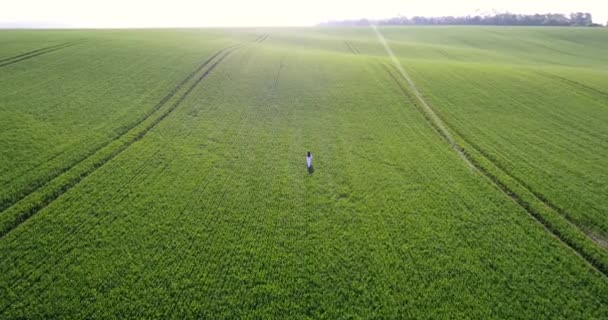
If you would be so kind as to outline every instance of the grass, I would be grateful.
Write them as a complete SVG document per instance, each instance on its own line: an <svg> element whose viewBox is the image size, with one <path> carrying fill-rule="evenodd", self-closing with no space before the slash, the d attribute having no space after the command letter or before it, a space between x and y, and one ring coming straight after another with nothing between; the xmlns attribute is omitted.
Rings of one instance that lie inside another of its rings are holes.
<svg viewBox="0 0 608 320"><path fill-rule="evenodd" d="M606 101L601 95L605 81L605 32L588 29L502 28L386 28L380 29L421 92L478 167L471 168L431 125L402 80L395 81L385 70L390 61L370 29L293 29L94 31L0 33L0 42L8 43L0 58L78 38L86 42L0 68L2 129L0 133L4 209L0 214L3 231L0 248L0 314L4 318L346 318L599 318L608 317L608 283L603 266L606 250L601 244L606 204L604 170ZM219 50L237 42L243 44L221 60L220 54L199 70L195 68ZM549 52L556 37L579 42L588 50L580 54L577 43ZM314 153L314 174L307 173L303 156L308 149ZM506 195L499 183L503 183L516 194ZM175 89L174 93L154 112L154 107ZM533 209L515 201L513 196L526 200ZM512 45L514 37L528 40Z"/></svg>

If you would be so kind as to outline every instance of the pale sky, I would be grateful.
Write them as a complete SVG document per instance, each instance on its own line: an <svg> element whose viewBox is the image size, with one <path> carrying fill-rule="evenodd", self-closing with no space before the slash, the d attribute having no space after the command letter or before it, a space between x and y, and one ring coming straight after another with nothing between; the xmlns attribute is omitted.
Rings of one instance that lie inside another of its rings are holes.
<svg viewBox="0 0 608 320"><path fill-rule="evenodd" d="M432 16L473 14L477 12L489 12L493 9L502 12L507 11L515 13L568 13L576 11L591 12L595 22L605 24L608 19L608 0L461 0L457 1L441 0L375 0L367 1L345 0L260 0L256 1L240 0L160 0L156 1L150 0L0 0L0 25L9 25L13 23L28 24L40 23L79 27L201 27L224 26L308 26L329 20L368 18L388 18L401 15L410 17L416 15Z"/></svg>

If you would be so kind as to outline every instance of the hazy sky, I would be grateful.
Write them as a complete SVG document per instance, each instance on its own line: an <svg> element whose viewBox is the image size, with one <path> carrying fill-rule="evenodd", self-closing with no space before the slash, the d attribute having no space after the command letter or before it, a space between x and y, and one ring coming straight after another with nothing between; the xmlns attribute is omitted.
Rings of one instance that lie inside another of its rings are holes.
<svg viewBox="0 0 608 320"><path fill-rule="evenodd" d="M238 0L218 0L212 1L198 0L12 0L0 0L0 26L12 23L39 23L64 25L74 27L174 27L217 26L306 26L333 19L378 18L389 18L400 14L405 16L422 15L428 16L473 14L477 10L488 13L492 9L517 13L569 13L575 11L591 12L595 22L604 24L608 18L608 0L462 0L458 1L440 0L375 0L367 1L345 0L260 0L256 1Z"/></svg>

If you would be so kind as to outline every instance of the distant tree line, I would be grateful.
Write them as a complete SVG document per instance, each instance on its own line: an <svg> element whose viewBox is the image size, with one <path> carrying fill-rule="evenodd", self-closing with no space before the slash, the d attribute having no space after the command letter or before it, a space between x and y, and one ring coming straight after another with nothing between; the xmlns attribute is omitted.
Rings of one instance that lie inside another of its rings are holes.
<svg viewBox="0 0 608 320"><path fill-rule="evenodd" d="M411 18L400 16L387 19L375 20L362 19L356 20L351 20L331 21L320 24L322 26L367 26L371 24L382 25L497 25L520 26L602 26L593 22L591 13L577 12L569 15L548 13L546 14L533 14L529 15L523 14L515 14L506 12L489 15L481 15L456 17L452 16L430 17L415 16Z"/></svg>

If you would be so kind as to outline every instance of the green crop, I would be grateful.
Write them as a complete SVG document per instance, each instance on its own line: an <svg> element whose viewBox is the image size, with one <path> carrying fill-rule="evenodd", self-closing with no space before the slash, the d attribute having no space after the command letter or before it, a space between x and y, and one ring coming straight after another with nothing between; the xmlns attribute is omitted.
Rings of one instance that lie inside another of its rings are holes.
<svg viewBox="0 0 608 320"><path fill-rule="evenodd" d="M370 28L63 31L0 31L0 66L0 83L0 319L35 318L513 318L608 318L607 197L608 103L606 99L608 35L604 30L576 28L393 27L380 29L417 88L405 81ZM428 103L454 141L449 140L423 105ZM306 171L305 152L312 151L314 172Z"/></svg>

